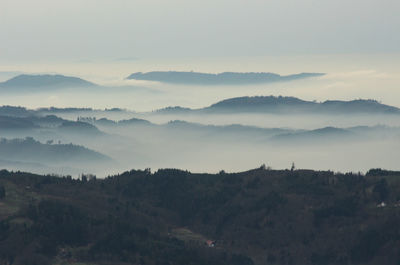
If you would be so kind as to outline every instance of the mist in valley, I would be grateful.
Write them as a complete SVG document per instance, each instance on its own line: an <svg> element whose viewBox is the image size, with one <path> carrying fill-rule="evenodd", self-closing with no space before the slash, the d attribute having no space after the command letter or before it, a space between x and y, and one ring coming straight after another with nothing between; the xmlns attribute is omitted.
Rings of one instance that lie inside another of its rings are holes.
<svg viewBox="0 0 400 265"><path fill-rule="evenodd" d="M43 144L56 145L70 144L83 147L110 159L107 163L90 163L83 157L77 161L60 160L57 164L46 157L31 160L16 156L12 159L2 159L2 167L19 170L22 163L27 166L22 168L33 172L67 174L94 173L102 177L134 168L180 168L198 172L241 171L265 164L273 168L290 168L293 161L297 167L325 170L365 172L373 166L398 170L400 114L386 111L399 108L400 94L398 89L400 68L398 55L384 56L319 56L315 55L307 57L291 57L287 56L182 60L155 61L142 59L122 61L33 64L0 66L0 81L4 82L22 74L30 76L61 74L80 79L73 79L74 83L45 86L39 84L23 87L0 88L0 105L20 106L26 108L26 112L5 112L4 107L0 112L0 116L4 116L0 136L8 140L30 137ZM171 71L218 73L227 71L240 72L270 72L286 75L302 73L324 73L324 75L301 79L268 83L232 85L169 84L160 82L126 79L134 72ZM277 100L281 97L294 97L311 105L327 101L376 100L362 103L371 104L361 110L345 111L339 105L332 111L302 111L294 106L288 111L248 111L243 106L228 112L209 107L218 102L237 97L272 96ZM380 111L376 111L375 105L386 104Z"/></svg>
<svg viewBox="0 0 400 265"><path fill-rule="evenodd" d="M260 166L264 164L272 168L290 168L293 161L298 168L309 168L325 170L365 172L372 167L398 168L397 156L400 145L400 128L398 124L398 116L393 114L382 115L324 115L306 114L298 115L253 113L253 114L223 114L170 115L165 116L151 113L137 113L121 110L58 110L40 109L24 117L10 117L3 119L1 135L10 141L15 138L24 139L28 136L57 151L57 146L68 145L81 146L107 159L89 158L82 154L80 149L69 155L78 159L63 159L65 150L60 149L61 159L55 162L53 158L56 154L31 155L34 159L29 159L25 156L8 157L11 161L3 159L2 166L11 169L24 169L40 173L70 174L77 176L82 173L93 173L101 177L136 168L182 168L197 172L218 172L222 170L229 172L242 171ZM26 155L28 147L19 146L16 150ZM5 129L6 125L14 128ZM36 165L26 163L41 163Z"/></svg>

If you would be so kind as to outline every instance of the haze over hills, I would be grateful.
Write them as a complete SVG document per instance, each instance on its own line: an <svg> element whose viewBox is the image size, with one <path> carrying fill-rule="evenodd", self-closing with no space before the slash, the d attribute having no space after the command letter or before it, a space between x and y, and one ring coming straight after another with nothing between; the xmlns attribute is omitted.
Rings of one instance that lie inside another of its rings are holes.
<svg viewBox="0 0 400 265"><path fill-rule="evenodd" d="M70 133L77 133L88 134L93 137L102 133L95 126L91 124L79 121L72 121L60 118L54 115L21 117L15 116L0 115L0 132L11 130L21 130L44 129L51 130L59 132Z"/></svg>
<svg viewBox="0 0 400 265"><path fill-rule="evenodd" d="M213 74L209 73L189 72L167 71L156 71L152 72L142 73L140 72L131 74L127 79L151 81L155 81L165 83L193 85L239 85L260 84L264 83L288 81L321 76L325 74L319 73L304 73L282 76L278 74L261 72L257 73L253 72L244 73L228 72Z"/></svg>
<svg viewBox="0 0 400 265"><path fill-rule="evenodd" d="M294 97L256 96L254 97L241 97L226 99L201 109L191 109L178 107L169 107L159 110L158 113L171 113L175 112L182 113L198 112L207 113L246 113L250 112L261 113L294 114L298 113L351 114L359 114L363 113L368 114L400 114L400 110L399 108L383 104L375 100L367 100L361 99L348 101L332 100L325 101L320 103L315 101L307 101Z"/></svg>
<svg viewBox="0 0 400 265"><path fill-rule="evenodd" d="M189 136L194 138L202 136L202 137L206 137L210 140L227 141L230 139L234 139L238 137L248 137L247 141L252 141L256 139L251 136L266 139L271 136L286 133L291 133L298 132L298 130L277 128L264 128L252 126L246 126L238 124L234 124L222 126L216 125L207 125L198 123L194 123L181 120L175 120L162 124L158 124L152 123L146 120L134 118L126 120L115 121L104 118L103 118L86 122L90 123L91 122L95 125L105 129L123 129L133 134L138 133L142 130L151 133L157 132L161 135L164 134L172 134Z"/></svg>
<svg viewBox="0 0 400 265"><path fill-rule="evenodd" d="M325 145L329 144L326 141L334 142L339 141L356 141L361 139L359 138L363 135L364 131L359 131L359 133L356 133L347 129L331 127L325 127L317 129L299 132L291 132L277 135L272 137L271 140L276 142L276 141L280 144L286 143L293 144L300 144L321 143L322 140ZM368 132L370 128L365 128L365 132Z"/></svg>
<svg viewBox="0 0 400 265"><path fill-rule="evenodd" d="M108 168L107 174L112 174L130 167L147 167L184 166L192 171L205 169L214 172L223 168L227 170L239 170L251 166L253 162L262 163L269 160L273 167L281 167L292 161L312 167L316 164L321 169L350 170L361 168L366 162L391 168L397 165L396 155L400 134L399 109L373 100L333 101L320 102L303 100L295 97L268 97L247 97L229 98L200 109L172 107L152 112L138 112L119 108L97 109L84 105L71 108L52 107L32 109L21 107L6 106L0 107L0 137L10 139L31 137L40 142L69 143L97 151L113 159L118 165ZM351 165L343 157L343 152L353 157L355 150L366 150ZM84 166L85 172L99 173L99 169ZM36 162L54 168L50 159L48 165L42 161ZM20 161L10 161L10 168L14 168L15 163ZM3 165L8 160L4 156ZM392 152L389 159L387 152ZM61 172L72 172L65 170Z"/></svg>
<svg viewBox="0 0 400 265"><path fill-rule="evenodd" d="M0 106L0 115L13 116L21 117L24 116L28 116L33 115L34 111L30 110L28 110L24 107L10 106L6 105L8 106Z"/></svg>
<svg viewBox="0 0 400 265"><path fill-rule="evenodd" d="M157 114L194 114L199 113L203 114L224 113L258 113L289 114L304 113L313 114L317 113L322 114L400 114L400 108L384 104L372 99L359 99L347 101L341 100L329 100L321 102L303 100L295 97L273 96L250 96L225 99L207 107L196 109L178 106L171 106L156 110L150 113ZM148 112L134 112L136 111L117 108L109 109L77 108L57 108L53 107L49 108L27 109L23 107L9 106L0 106L0 115L15 116L27 116L49 114L62 114L85 113L90 116L90 113L119 114L139 113L143 114Z"/></svg>
<svg viewBox="0 0 400 265"><path fill-rule="evenodd" d="M100 168L104 169L115 166L115 162L109 157L101 153L77 144L64 144L56 143L52 140L45 143L36 140L32 137L24 138L0 138L0 164L1 168L5 168L11 170L20 170L46 173L63 174L79 174L83 172L97 172Z"/></svg>
<svg viewBox="0 0 400 265"><path fill-rule="evenodd" d="M39 89L52 89L61 88L84 87L96 87L99 86L95 84L77 77L66 76L62 75L51 75L47 74L43 75L32 75L22 74L0 83L0 91L4 89L35 89L35 91Z"/></svg>
<svg viewBox="0 0 400 265"><path fill-rule="evenodd" d="M28 162L48 163L83 162L96 162L106 161L110 159L106 156L94 151L81 146L70 144L60 144L46 143L44 144L29 137L24 139L0 139L0 159L5 160L21 161Z"/></svg>
<svg viewBox="0 0 400 265"><path fill-rule="evenodd" d="M70 136L79 137L79 139L86 139L108 135L104 132L105 130L130 132L133 136L140 133L159 132L161 136L164 133L173 133L191 135L195 138L202 134L210 138L209 139L223 137L224 141L229 139L228 136L233 137L248 137L248 142L262 137L271 141L290 140L343 139L347 138L354 139L354 136L368 135L373 136L376 134L395 135L400 133L400 129L396 127L380 126L359 126L346 128L342 128L330 126L307 130L303 129L248 126L240 124L218 125L197 123L180 120L172 120L166 123L160 124L153 123L148 120L136 118L134 117L117 121L106 118L82 117L78 117L77 121L68 120L53 115L24 117L0 115L0 133L8 136L14 134L24 136L44 134L48 137L55 136ZM251 138L255 136L259 138Z"/></svg>
<svg viewBox="0 0 400 265"><path fill-rule="evenodd" d="M86 122L91 123L105 130L110 129L123 129L130 134L153 133L158 132L161 137L165 137L169 134L174 133L195 139L205 139L226 142L242 139L248 142L252 142L275 143L279 144L286 143L293 145L304 144L310 144L327 145L328 141L332 143L336 143L346 141L351 141L355 142L367 140L378 139L381 137L391 138L400 136L400 127L378 126L360 126L343 128L330 126L313 129L307 129L281 128L249 126L239 124L221 125L211 125L189 122L182 120L173 120L163 124L158 124L152 123L146 120L134 118L127 120L115 121L105 118L97 119L81 120Z"/></svg>

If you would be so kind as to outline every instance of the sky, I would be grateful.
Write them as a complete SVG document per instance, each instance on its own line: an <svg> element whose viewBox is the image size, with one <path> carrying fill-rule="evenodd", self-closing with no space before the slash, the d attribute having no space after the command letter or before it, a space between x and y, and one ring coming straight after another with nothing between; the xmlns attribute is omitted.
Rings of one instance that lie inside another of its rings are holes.
<svg viewBox="0 0 400 265"><path fill-rule="evenodd" d="M375 99L382 103L400 107L400 0L0 0L0 82L22 73L34 74L53 73L79 77L106 87L87 91L75 89L6 93L0 92L0 105L24 106L29 108L50 107L89 107L98 109L119 107L140 112L148 112L168 106L201 108L227 98L245 96L292 96L307 100L334 100ZM160 163L147 160L145 154L143 164L131 164L137 167L173 167L200 170L228 169L241 170L267 161L275 167L284 168L293 161L304 167L314 168L321 165L325 168L344 169L365 169L372 167L396 168L399 142L395 141L370 147L365 150L360 147L349 146L348 156L343 156L342 146L327 149L320 153L310 149L287 150L249 149L247 154L238 146L233 149L218 148L216 153L222 160L196 150L197 156L174 157L159 151L159 145L155 154L160 156ZM210 72L272 72L284 75L306 72L323 72L325 76L304 80L248 86L191 87L156 83L139 83L125 78L132 73L167 70ZM296 117L273 120L269 117L235 116L230 117L192 118L194 122L209 124L220 123L226 124L237 123L266 127L295 126L299 128L319 128L323 126L350 126L383 124L396 126L400 124L398 117L345 119L339 124L329 119L305 121ZM152 117L154 122L162 123L176 117ZM210 157L210 161L199 164L199 158ZM166 141L167 147L175 142ZM114 145L118 154L120 146ZM123 154L130 159L137 157ZM355 162L349 156L359 158ZM138 149L128 146L130 151ZM217 153L221 150L230 154Z"/></svg>
<svg viewBox="0 0 400 265"><path fill-rule="evenodd" d="M187 107L203 107L225 98L250 95L283 95L322 101L330 99L350 100L360 98L372 98L400 108L400 27L400 0L191 0L0 0L0 82L22 73L34 74L53 73L75 76L103 85L113 86L126 85L146 86L153 89L149 95L140 90L135 90L128 96L124 93L93 97L84 97L58 93L45 96L33 94L0 98L0 104L24 105L28 107L52 106L103 107L122 107L139 111L148 111L171 105L179 105ZM168 70L210 72L272 72L285 75L303 72L318 72L327 73L325 77L304 82L286 83L247 88L196 88L130 83L125 78L133 72L164 71Z"/></svg>
<svg viewBox="0 0 400 265"><path fill-rule="evenodd" d="M400 49L400 17L397 12L400 8L400 1L395 0L209 0L40 0L0 0L0 62L54 61L129 60L153 58L163 58L253 56L353 53L398 53Z"/></svg>

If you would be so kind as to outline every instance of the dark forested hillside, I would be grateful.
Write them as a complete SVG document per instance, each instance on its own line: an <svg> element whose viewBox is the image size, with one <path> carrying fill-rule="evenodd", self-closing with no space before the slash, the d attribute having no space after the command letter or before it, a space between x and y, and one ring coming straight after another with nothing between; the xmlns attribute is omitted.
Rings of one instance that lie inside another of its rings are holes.
<svg viewBox="0 0 400 265"><path fill-rule="evenodd" d="M400 219L400 173L377 169L371 170L366 174L343 174L326 171L298 170L271 170L263 165L261 168L240 173L229 174L222 171L218 174L193 174L187 171L166 169L151 173L149 169L142 171L135 170L101 180L91 176L82 176L79 180L68 177L43 176L17 172L0 171L0 264L7 264L100 264L260 264L400 264L400 230L398 226Z"/></svg>

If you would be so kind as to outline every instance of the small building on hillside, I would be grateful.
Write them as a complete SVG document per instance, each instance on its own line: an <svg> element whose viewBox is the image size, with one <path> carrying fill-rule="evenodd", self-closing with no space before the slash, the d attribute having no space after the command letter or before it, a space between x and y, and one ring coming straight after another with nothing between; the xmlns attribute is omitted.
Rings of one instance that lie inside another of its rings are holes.
<svg viewBox="0 0 400 265"><path fill-rule="evenodd" d="M383 208L386 207L386 203L384 202L382 202L376 206L379 208Z"/></svg>
<svg viewBox="0 0 400 265"><path fill-rule="evenodd" d="M215 247L215 241L209 240L207 240L206 243L207 246L212 248Z"/></svg>

